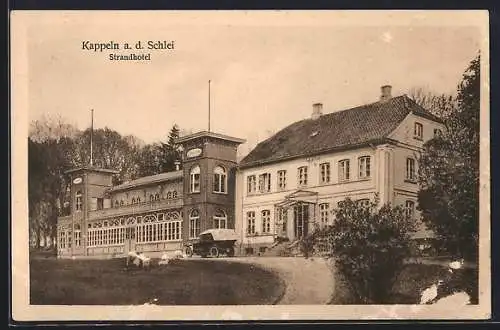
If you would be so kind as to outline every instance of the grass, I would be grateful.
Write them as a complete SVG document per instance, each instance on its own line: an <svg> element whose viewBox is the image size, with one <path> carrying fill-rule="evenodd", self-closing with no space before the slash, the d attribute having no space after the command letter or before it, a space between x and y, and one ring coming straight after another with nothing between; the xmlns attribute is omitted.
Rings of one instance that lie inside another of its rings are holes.
<svg viewBox="0 0 500 330"><path fill-rule="evenodd" d="M249 305L272 304L283 295L285 284L276 274L251 265L233 262L219 262L199 260L182 260L177 263L164 266L154 266L147 270L133 268L126 270L124 259L98 260L72 260L31 258L30 263L30 304L35 305L127 305L142 304L154 298L158 298L158 305Z"/></svg>
<svg viewBox="0 0 500 330"><path fill-rule="evenodd" d="M384 304L418 304L420 300L420 296L422 291L440 279L444 279L449 278L450 274L446 267L438 265L416 264L406 264L399 274L392 289L389 301L379 303ZM453 280L449 282L451 287L443 287L449 294L453 289L464 290L468 293L471 298L471 304L478 304L478 275L476 269L467 269L456 270L453 276ZM357 304L351 292L344 276L336 271L335 276L335 282L334 295L329 304Z"/></svg>

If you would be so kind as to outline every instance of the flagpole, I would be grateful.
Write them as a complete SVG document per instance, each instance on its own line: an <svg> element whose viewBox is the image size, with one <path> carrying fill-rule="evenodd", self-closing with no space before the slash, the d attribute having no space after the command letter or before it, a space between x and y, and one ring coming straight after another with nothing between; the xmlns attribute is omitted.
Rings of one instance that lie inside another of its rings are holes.
<svg viewBox="0 0 500 330"><path fill-rule="evenodd" d="M90 140L90 165L92 168L93 164L93 115L94 111L95 110L91 109L91 123Z"/></svg>
<svg viewBox="0 0 500 330"><path fill-rule="evenodd" d="M210 91L210 86L211 80L209 80L208 83L208 132L210 132L210 114L211 116L210 109L211 111L210 105L211 101L210 103L211 98Z"/></svg>

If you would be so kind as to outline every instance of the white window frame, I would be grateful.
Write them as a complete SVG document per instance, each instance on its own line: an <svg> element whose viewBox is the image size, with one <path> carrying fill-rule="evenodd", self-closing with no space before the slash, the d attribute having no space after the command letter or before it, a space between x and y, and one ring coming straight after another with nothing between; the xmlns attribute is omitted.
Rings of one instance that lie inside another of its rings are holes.
<svg viewBox="0 0 500 330"><path fill-rule="evenodd" d="M320 164L320 183L323 184L327 184L331 182L331 167L330 162L325 162Z"/></svg>
<svg viewBox="0 0 500 330"><path fill-rule="evenodd" d="M75 194L75 211L79 212L83 210L83 201L82 194L81 190L78 190Z"/></svg>
<svg viewBox="0 0 500 330"><path fill-rule="evenodd" d="M339 182L343 182L351 180L350 179L350 159L343 159L338 162L338 166L339 174L338 172L339 178Z"/></svg>
<svg viewBox="0 0 500 330"><path fill-rule="evenodd" d="M321 203L320 205L319 203L320 218L320 222L321 226L324 226L329 224L330 219L329 215L330 211L330 204L328 203Z"/></svg>
<svg viewBox="0 0 500 330"><path fill-rule="evenodd" d="M415 201L411 200L406 200L405 203L405 211L406 215L413 219L415 216Z"/></svg>
<svg viewBox="0 0 500 330"><path fill-rule="evenodd" d="M256 233L255 222L255 211L247 211L246 215L247 217L247 222L246 220L247 226L247 235L253 235Z"/></svg>
<svg viewBox="0 0 500 330"><path fill-rule="evenodd" d="M214 183L213 192L216 193L227 193L227 176L225 168L221 166L216 166L214 170Z"/></svg>
<svg viewBox="0 0 500 330"><path fill-rule="evenodd" d="M200 219L199 210L195 209L193 209L189 214L189 239L193 239L198 237L200 233Z"/></svg>
<svg viewBox="0 0 500 330"><path fill-rule="evenodd" d="M299 187L304 187L308 185L308 166L302 166L297 169L297 182Z"/></svg>
<svg viewBox="0 0 500 330"><path fill-rule="evenodd" d="M271 174L269 173L264 173L259 175L259 192L262 193L270 192L271 190Z"/></svg>
<svg viewBox="0 0 500 330"><path fill-rule="evenodd" d="M369 156L362 156L358 158L358 174L360 179L366 179L371 177L371 157Z"/></svg>
<svg viewBox="0 0 500 330"><path fill-rule="evenodd" d="M250 194L256 193L257 183L256 179L257 181L256 175L251 175L247 176L247 193Z"/></svg>
<svg viewBox="0 0 500 330"><path fill-rule="evenodd" d="M201 170L199 165L196 165L191 168L190 173L190 193L199 193L201 189Z"/></svg>
<svg viewBox="0 0 500 330"><path fill-rule="evenodd" d="M224 229L228 228L228 220L226 212L223 210L219 209L214 213L213 218L213 228L220 229Z"/></svg>
<svg viewBox="0 0 500 330"><path fill-rule="evenodd" d="M285 190L286 188L286 170L278 170L277 173L277 182L278 190Z"/></svg>
<svg viewBox="0 0 500 330"><path fill-rule="evenodd" d="M414 138L422 140L423 138L423 124L419 122L415 122L414 127Z"/></svg>
<svg viewBox="0 0 500 330"><path fill-rule="evenodd" d="M416 161L414 158L410 157L406 158L406 174L405 176L406 180L410 181L411 182L415 182L416 180Z"/></svg>
<svg viewBox="0 0 500 330"><path fill-rule="evenodd" d="M261 219L262 229L262 233L268 234L271 233L271 214L270 210L262 210L261 213Z"/></svg>

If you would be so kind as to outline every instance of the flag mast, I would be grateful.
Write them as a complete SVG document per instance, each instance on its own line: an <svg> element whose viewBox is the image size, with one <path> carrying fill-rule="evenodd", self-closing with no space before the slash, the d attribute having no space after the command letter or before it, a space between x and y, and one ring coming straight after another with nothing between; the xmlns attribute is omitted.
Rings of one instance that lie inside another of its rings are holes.
<svg viewBox="0 0 500 330"><path fill-rule="evenodd" d="M93 117L94 109L91 109L91 122L90 139L90 165L92 168L93 164Z"/></svg>
<svg viewBox="0 0 500 330"><path fill-rule="evenodd" d="M210 86L211 80L209 80L208 83L208 132L210 132L210 119L211 112L210 114L211 109L210 104L211 103Z"/></svg>

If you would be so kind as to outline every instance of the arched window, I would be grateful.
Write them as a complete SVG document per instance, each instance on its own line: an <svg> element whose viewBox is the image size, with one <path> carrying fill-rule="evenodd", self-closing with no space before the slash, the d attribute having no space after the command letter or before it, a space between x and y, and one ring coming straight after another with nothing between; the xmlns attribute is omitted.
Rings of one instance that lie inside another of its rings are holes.
<svg viewBox="0 0 500 330"><path fill-rule="evenodd" d="M120 202L120 206L123 206L124 205L124 201L122 199Z"/></svg>
<svg viewBox="0 0 500 330"><path fill-rule="evenodd" d="M189 217L189 238L197 238L200 233L200 221L199 212L196 208L190 212Z"/></svg>
<svg viewBox="0 0 500 330"><path fill-rule="evenodd" d="M214 213L213 220L213 227L217 229L223 229L227 228L227 217L226 213L222 210L218 210Z"/></svg>
<svg viewBox="0 0 500 330"><path fill-rule="evenodd" d="M173 191L172 194L172 198L174 198L174 199L178 197L177 195L177 191Z"/></svg>
<svg viewBox="0 0 500 330"><path fill-rule="evenodd" d="M227 177L226 172L224 168L220 166L216 166L214 170L214 184L213 191L217 193L226 193L227 179Z"/></svg>
<svg viewBox="0 0 500 330"><path fill-rule="evenodd" d="M191 169L190 174L190 191L191 193L200 192L200 168L199 166L195 166Z"/></svg>
<svg viewBox="0 0 500 330"><path fill-rule="evenodd" d="M141 203L141 199L139 196L136 201L137 201L138 205L139 204Z"/></svg>
<svg viewBox="0 0 500 330"><path fill-rule="evenodd" d="M136 202L135 198L132 198L132 204L135 204Z"/></svg>
<svg viewBox="0 0 500 330"><path fill-rule="evenodd" d="M78 190L75 195L75 207L76 211L81 211L82 209L82 194L80 190Z"/></svg>
<svg viewBox="0 0 500 330"><path fill-rule="evenodd" d="M116 199L115 204L116 209L118 206L119 208L119 203Z"/></svg>
<svg viewBox="0 0 500 330"><path fill-rule="evenodd" d="M153 202L154 200L154 196L152 193L150 196L150 202Z"/></svg>
<svg viewBox="0 0 500 330"><path fill-rule="evenodd" d="M156 193L154 199L156 200L160 200L160 196L159 193Z"/></svg>
<svg viewBox="0 0 500 330"><path fill-rule="evenodd" d="M172 197L172 192L169 191L167 194L167 199L171 199Z"/></svg>

